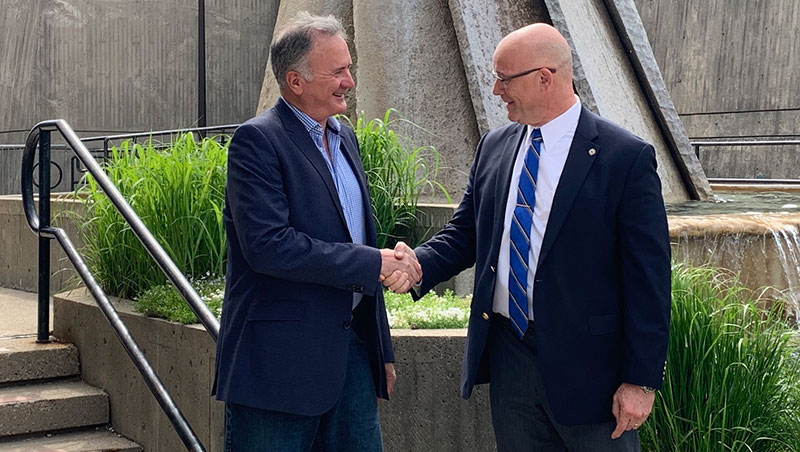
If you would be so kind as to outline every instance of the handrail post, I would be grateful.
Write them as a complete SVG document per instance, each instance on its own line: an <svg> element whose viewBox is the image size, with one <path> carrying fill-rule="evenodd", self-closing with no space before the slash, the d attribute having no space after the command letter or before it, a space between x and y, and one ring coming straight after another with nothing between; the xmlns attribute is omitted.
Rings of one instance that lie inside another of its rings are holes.
<svg viewBox="0 0 800 452"><path fill-rule="evenodd" d="M51 132L44 128L39 135L39 217L40 225L38 243L38 316L37 343L50 343L49 322L50 262L50 238L41 232L50 227L51 212L50 207L50 157Z"/></svg>

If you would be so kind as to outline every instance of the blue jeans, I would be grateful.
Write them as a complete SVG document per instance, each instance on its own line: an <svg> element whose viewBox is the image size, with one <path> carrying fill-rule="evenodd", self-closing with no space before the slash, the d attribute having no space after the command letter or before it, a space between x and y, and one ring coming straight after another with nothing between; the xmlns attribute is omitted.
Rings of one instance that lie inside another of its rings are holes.
<svg viewBox="0 0 800 452"><path fill-rule="evenodd" d="M498 452L536 451L541 452L595 452L640 452L639 438L636 430L626 431L619 439L611 440L611 434L616 426L615 422L566 426L555 421L547 402L537 364L537 348L532 323L521 342L507 319L496 314L491 323L488 341L491 379L490 388L490 406ZM609 412L613 402L609 399Z"/></svg>
<svg viewBox="0 0 800 452"><path fill-rule="evenodd" d="M319 416L306 416L254 408L226 402L225 431L225 452L382 452L381 432L377 408L377 401L369 359L367 345L352 332L344 386L338 400L329 411Z"/></svg>

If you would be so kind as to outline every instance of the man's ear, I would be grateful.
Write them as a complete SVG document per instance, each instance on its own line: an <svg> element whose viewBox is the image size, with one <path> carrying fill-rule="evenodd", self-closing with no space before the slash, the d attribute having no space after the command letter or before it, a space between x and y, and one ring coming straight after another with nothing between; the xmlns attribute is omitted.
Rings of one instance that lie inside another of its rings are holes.
<svg viewBox="0 0 800 452"><path fill-rule="evenodd" d="M549 70L540 70L539 73L540 83L544 85L551 81L552 79L552 72L551 74Z"/></svg>
<svg viewBox="0 0 800 452"><path fill-rule="evenodd" d="M546 87L552 85L554 78L554 74L547 69L543 70L539 71L538 77L541 85Z"/></svg>
<svg viewBox="0 0 800 452"><path fill-rule="evenodd" d="M294 94L298 96L302 94L305 80L303 76L297 71L289 70L286 75L286 85L289 90Z"/></svg>

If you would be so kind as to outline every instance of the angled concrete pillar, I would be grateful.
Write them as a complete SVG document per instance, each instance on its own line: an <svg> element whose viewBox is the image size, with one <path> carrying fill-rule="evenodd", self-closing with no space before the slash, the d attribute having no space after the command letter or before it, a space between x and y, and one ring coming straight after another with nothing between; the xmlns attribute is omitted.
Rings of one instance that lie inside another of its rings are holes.
<svg viewBox="0 0 800 452"><path fill-rule="evenodd" d="M357 84L349 103L351 114L364 110L368 117L379 117L389 107L399 109L407 118L429 130L432 134L406 129L417 144L432 144L441 152L446 170L441 175L445 186L457 202L466 184L466 177L480 134L508 122L501 100L492 95L492 54L498 41L509 32L532 22L549 22L560 30L573 47L575 89L585 106L655 144L664 197L667 202L709 198L711 191L667 92L632 0L539 0L524 2L509 0L301 0L281 2L276 31L300 9L319 14L333 13L350 28L351 52L357 63L353 69ZM270 106L278 96L277 86L268 67L258 111Z"/></svg>

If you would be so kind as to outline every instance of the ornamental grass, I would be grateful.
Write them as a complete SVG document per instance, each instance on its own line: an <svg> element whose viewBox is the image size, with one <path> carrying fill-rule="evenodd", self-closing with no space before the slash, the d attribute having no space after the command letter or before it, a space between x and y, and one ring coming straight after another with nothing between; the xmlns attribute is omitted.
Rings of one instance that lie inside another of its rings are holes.
<svg viewBox="0 0 800 452"><path fill-rule="evenodd" d="M226 240L222 215L226 174L227 146L219 142L220 137L197 140L190 132L180 136L162 150L150 140L144 145L126 141L111 149L111 155L104 168L113 183L182 272L188 276L222 276L225 270ZM111 295L133 299L145 290L166 283L166 277L103 192L93 177L87 174L85 184L79 190L87 205L87 215L80 226L85 245L83 252L90 268L103 288Z"/></svg>
<svg viewBox="0 0 800 452"><path fill-rule="evenodd" d="M781 302L775 302L767 309L762 308L758 294L741 286L731 275L719 269L690 267L678 264L673 267L672 282L671 334L663 389L657 392L653 411L647 422L640 428L643 450L652 451L737 452L762 451L800 451L800 360L798 354L798 330L784 316L785 309Z"/></svg>
<svg viewBox="0 0 800 452"><path fill-rule="evenodd" d="M417 205L421 195L426 192L440 191L450 201L449 195L445 189L436 179L439 168L439 154L433 146L415 146L409 139L396 130L400 125L423 129L405 118L396 109L390 109L385 112L383 119L377 118L367 121L363 112L359 116L352 127L358 140L361 160L369 182L372 206L377 228L377 248L393 247L398 240L406 240L413 248L420 240L422 234L415 234L415 228L417 221ZM342 118L346 123L348 118Z"/></svg>

